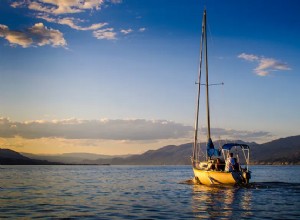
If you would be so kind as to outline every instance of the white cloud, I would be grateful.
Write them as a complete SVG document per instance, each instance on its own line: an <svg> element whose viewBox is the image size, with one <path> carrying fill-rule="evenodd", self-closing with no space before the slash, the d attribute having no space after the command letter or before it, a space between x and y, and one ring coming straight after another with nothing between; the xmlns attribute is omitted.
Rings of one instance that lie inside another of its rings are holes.
<svg viewBox="0 0 300 220"><path fill-rule="evenodd" d="M66 47L67 45L62 33L59 30L49 29L42 24L44 23L36 23L35 25L28 29L24 31L12 31L5 25L1 25L0 23L0 37L4 37L12 46L18 45L23 47L26 48L30 46L41 46L48 45L48 44L54 47Z"/></svg>
<svg viewBox="0 0 300 220"><path fill-rule="evenodd" d="M259 61L259 65L256 67L254 71L260 76L265 76L269 74L271 72L269 71L286 70L291 70L291 69L287 64L283 63L280 62L272 58L261 58Z"/></svg>
<svg viewBox="0 0 300 220"><path fill-rule="evenodd" d="M139 28L139 32L143 32L147 29L143 27L144 28Z"/></svg>
<svg viewBox="0 0 300 220"><path fill-rule="evenodd" d="M14 8L23 7L27 4L26 3L25 1L16 1L12 2L10 6Z"/></svg>
<svg viewBox="0 0 300 220"><path fill-rule="evenodd" d="M252 61L260 59L258 57L258 56L251 54L241 53L243 54L238 55L238 58L240 58L244 59L248 61Z"/></svg>
<svg viewBox="0 0 300 220"><path fill-rule="evenodd" d="M270 74L270 72L274 71L283 70L291 70L291 68L285 63L279 61L273 58L269 58L261 57L251 54L241 53L243 54L238 55L238 59L239 58L252 62L257 62L258 64L258 65L254 70L255 73L260 76L266 76Z"/></svg>
<svg viewBox="0 0 300 220"><path fill-rule="evenodd" d="M37 18L40 18L52 23L58 23L56 24L66 25L74 29L79 30L85 31L92 30L96 30L101 28L108 24L109 23L96 23L86 27L79 26L77 23L84 22L84 20L72 18L73 17L59 18L52 18L46 15L38 15Z"/></svg>
<svg viewBox="0 0 300 220"><path fill-rule="evenodd" d="M88 25L84 25L85 20L80 19L76 17L71 16L65 17L60 17L67 14L82 13L88 10L98 10L107 4L118 4L122 3L122 0L18 0L13 2L9 5L14 8L27 8L35 12L31 15L37 18L42 19L48 22L69 26L71 28L76 30L87 31L93 31L93 36L98 39L111 40L117 39L117 34L114 30L114 28L108 27L101 29L109 24L106 22L96 23ZM14 45L20 45L23 47L27 47L33 44L30 40L23 32L23 34L18 32L19 33L13 33L8 37L10 42ZM131 29L121 29L121 33L126 35L134 31ZM146 30L145 28L140 28L138 32L142 32ZM40 45L46 43L45 39L44 41L37 44Z"/></svg>
<svg viewBox="0 0 300 220"><path fill-rule="evenodd" d="M126 35L134 31L131 29L124 29L120 31L122 33Z"/></svg>
<svg viewBox="0 0 300 220"><path fill-rule="evenodd" d="M101 39L114 40L116 39L116 33L113 28L105 28L107 29L102 29L94 31L93 32L93 36L97 38L97 39Z"/></svg>
<svg viewBox="0 0 300 220"><path fill-rule="evenodd" d="M28 4L28 8L32 10L43 12L50 13L54 13L55 8L51 7L44 6L44 5L38 2L29 2Z"/></svg>
<svg viewBox="0 0 300 220"><path fill-rule="evenodd" d="M118 4L122 3L122 0L109 0L112 1L110 2L114 4Z"/></svg>
<svg viewBox="0 0 300 220"><path fill-rule="evenodd" d="M15 8L18 7L27 7L32 10L49 13L50 14L54 14L58 15L59 14L78 13L82 12L86 10L90 10L94 9L99 10L101 6L104 2L104 0L51 0L39 0L35 1L31 0L26 0L28 1L16 1L11 4L11 6Z"/></svg>

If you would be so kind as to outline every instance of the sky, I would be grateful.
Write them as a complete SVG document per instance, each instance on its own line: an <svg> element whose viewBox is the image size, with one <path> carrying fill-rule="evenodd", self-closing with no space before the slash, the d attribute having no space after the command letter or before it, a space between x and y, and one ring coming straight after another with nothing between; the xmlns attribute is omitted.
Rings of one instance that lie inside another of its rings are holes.
<svg viewBox="0 0 300 220"><path fill-rule="evenodd" d="M42 154L57 154L71 152L85 152L111 155L136 154L173 144L177 145L193 141L196 96L200 41L203 10L207 9L208 35L208 55L209 83L225 82L223 86L210 86L211 130L213 140L221 139L226 140L238 139L251 142L263 143L279 138L300 134L300 70L300 0L247 0L243 1L235 0L224 1L218 0L55 0L0 0L0 147L23 152ZM200 109L200 142L206 142L206 128L204 99L205 93L202 87Z"/></svg>

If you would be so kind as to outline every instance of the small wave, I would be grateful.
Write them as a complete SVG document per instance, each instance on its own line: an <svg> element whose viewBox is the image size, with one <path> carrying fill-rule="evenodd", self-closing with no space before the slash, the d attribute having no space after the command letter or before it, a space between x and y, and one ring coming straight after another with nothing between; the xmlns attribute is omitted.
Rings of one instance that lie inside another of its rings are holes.
<svg viewBox="0 0 300 220"><path fill-rule="evenodd" d="M183 184L192 185L197 185L197 184L194 180L193 178L179 182L179 184Z"/></svg>
<svg viewBox="0 0 300 220"><path fill-rule="evenodd" d="M280 182L254 182L249 184L249 188L300 188L300 183L296 183Z"/></svg>
<svg viewBox="0 0 300 220"><path fill-rule="evenodd" d="M192 185L196 186L208 188L213 189L213 188L217 189L221 189L223 188L227 189L228 188L243 187L245 185L229 185L217 184L208 186L206 185L201 184L197 181L193 179L195 178L190 178L192 179L185 180L178 183L181 184Z"/></svg>
<svg viewBox="0 0 300 220"><path fill-rule="evenodd" d="M283 188L288 189L286 188L300 189L300 183L296 183L280 182L251 182L248 184L237 184L233 186L229 185L211 185L210 187L226 188L229 187L249 189L258 189L277 188ZM200 184L193 180L195 179L193 178L179 182L179 184L194 185L203 185L201 184Z"/></svg>

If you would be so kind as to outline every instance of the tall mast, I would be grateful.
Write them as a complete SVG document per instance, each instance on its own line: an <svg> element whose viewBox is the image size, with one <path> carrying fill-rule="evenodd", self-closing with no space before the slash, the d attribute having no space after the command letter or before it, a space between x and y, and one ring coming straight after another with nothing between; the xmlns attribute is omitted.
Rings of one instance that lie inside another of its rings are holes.
<svg viewBox="0 0 300 220"><path fill-rule="evenodd" d="M206 10L204 10L204 14L203 18L204 22L204 35L205 53L205 57L206 75L206 100L207 118L207 134L208 142L211 138L210 125L210 117L209 100L209 91L208 74L208 66L207 43L207 38L206 21Z"/></svg>
<svg viewBox="0 0 300 220"><path fill-rule="evenodd" d="M204 11L202 23L202 32L200 44L200 58L198 70L198 80L197 85L198 83L198 89L196 109L195 129L194 134L194 143L193 156L193 160L196 160L197 158L198 153L197 150L198 130L199 111L200 97L201 78L202 61L203 47L204 30L205 22L204 24L205 19L204 19L206 12L207 11Z"/></svg>

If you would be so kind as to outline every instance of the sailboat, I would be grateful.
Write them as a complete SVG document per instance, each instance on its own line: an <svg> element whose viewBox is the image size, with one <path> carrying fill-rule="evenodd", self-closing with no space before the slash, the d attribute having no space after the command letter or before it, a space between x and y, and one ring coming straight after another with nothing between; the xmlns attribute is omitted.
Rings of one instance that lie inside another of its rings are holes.
<svg viewBox="0 0 300 220"><path fill-rule="evenodd" d="M248 184L251 177L249 167L249 163L250 149L248 145L243 143L230 143L224 144L220 149L216 149L211 138L210 120L209 97L208 67L207 46L206 16L206 10L204 10L202 24L202 30L200 50L200 58L198 75L197 90L196 111L195 128L193 149L193 153L191 158L194 175L194 182L200 184L211 186L212 185L225 185ZM200 143L198 143L199 110L200 100L200 91L201 85L204 85L206 89L206 101L207 135L207 142L205 155L205 159L200 159L200 155L201 151L200 147ZM201 76L203 55L204 53L205 63L206 80L205 84L201 84Z"/></svg>

